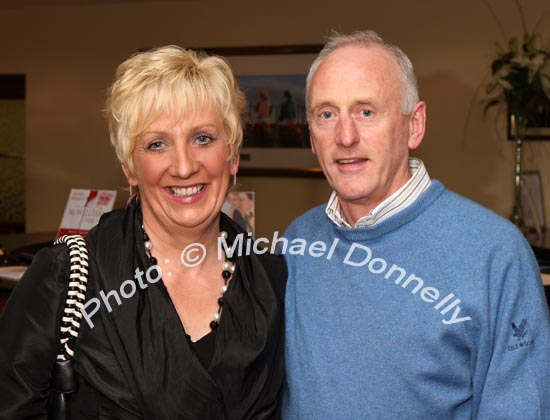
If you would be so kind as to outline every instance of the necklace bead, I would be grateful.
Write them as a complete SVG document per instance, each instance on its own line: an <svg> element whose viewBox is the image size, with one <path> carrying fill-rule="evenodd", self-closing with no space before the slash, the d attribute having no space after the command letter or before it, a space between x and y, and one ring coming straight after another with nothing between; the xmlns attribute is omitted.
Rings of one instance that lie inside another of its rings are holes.
<svg viewBox="0 0 550 420"><path fill-rule="evenodd" d="M223 297L228 288L228 284L236 270L236 266L234 262L227 259L227 255L225 255L225 260L222 265L222 277L224 284L220 289L222 296L218 298L217 302L218 304L218 311L213 316L213 318L209 325L212 331L219 327L219 322L224 301ZM142 226L143 237L145 252L152 266L153 265L157 265L157 259L152 255L153 245L148 236L143 225ZM220 237L227 239L229 235L224 231L220 231Z"/></svg>

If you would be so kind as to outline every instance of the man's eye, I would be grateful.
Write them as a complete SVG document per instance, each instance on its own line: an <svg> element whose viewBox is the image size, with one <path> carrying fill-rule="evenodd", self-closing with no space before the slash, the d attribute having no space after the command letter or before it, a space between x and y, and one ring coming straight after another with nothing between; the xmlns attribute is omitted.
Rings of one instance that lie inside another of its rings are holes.
<svg viewBox="0 0 550 420"><path fill-rule="evenodd" d="M325 111L321 113L320 116L323 119L328 119L332 117L333 115L333 113L329 111Z"/></svg>
<svg viewBox="0 0 550 420"><path fill-rule="evenodd" d="M372 111L368 109L364 109L361 111L361 115L364 117L368 117L372 115Z"/></svg>

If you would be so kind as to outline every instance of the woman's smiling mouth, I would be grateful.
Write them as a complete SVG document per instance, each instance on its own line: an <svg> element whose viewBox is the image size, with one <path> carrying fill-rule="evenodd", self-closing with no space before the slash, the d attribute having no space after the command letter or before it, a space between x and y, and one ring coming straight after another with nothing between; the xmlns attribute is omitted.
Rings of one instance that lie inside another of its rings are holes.
<svg viewBox="0 0 550 420"><path fill-rule="evenodd" d="M170 189L172 193L175 197L188 197L193 196L199 194L205 187L204 183L196 186L180 188L174 187L170 187Z"/></svg>

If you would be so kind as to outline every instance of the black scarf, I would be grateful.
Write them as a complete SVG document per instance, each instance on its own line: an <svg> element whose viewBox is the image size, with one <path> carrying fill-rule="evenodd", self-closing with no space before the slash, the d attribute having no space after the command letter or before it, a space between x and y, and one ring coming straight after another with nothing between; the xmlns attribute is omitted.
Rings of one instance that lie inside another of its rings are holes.
<svg viewBox="0 0 550 420"><path fill-rule="evenodd" d="M142 289L138 286L132 298L122 299L119 307L114 297L108 298L113 312L108 311L103 301L99 312L92 318L94 329L84 328L78 342L76 368L84 383L89 384L127 411L130 418L143 416L148 419L236 419L275 419L279 417L279 399L284 376L284 342L283 307L286 270L282 256L253 255L236 258L237 270L225 295L222 319L215 338L215 348L210 365L205 369L193 351L166 289L161 280ZM90 283L87 299L100 298L100 290L107 294L113 290L119 291L124 280L132 279L137 267L144 273L151 264L145 256L139 204L134 203L125 209L105 215L99 224L87 237L90 255ZM230 244L242 230L223 213L219 228L228 231ZM85 403L86 391L76 399Z"/></svg>

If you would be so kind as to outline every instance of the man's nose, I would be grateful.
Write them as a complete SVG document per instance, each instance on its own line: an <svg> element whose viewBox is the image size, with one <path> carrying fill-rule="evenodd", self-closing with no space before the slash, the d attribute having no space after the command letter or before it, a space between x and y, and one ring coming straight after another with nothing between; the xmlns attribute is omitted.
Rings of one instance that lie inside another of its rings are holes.
<svg viewBox="0 0 550 420"><path fill-rule="evenodd" d="M344 115L345 116L341 116L337 124L336 131L336 143L344 147L349 147L355 145L359 140L359 135L355 124L353 120L349 117Z"/></svg>

